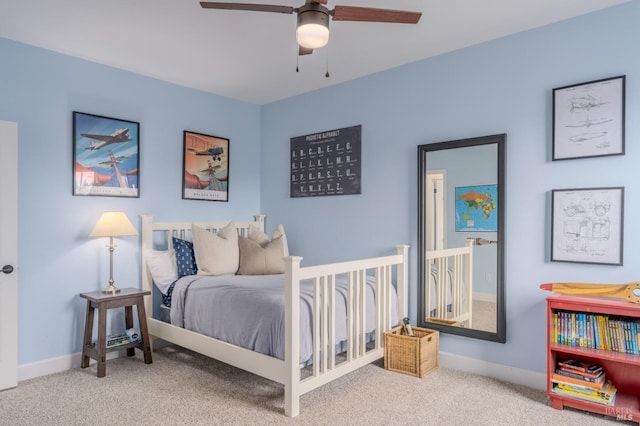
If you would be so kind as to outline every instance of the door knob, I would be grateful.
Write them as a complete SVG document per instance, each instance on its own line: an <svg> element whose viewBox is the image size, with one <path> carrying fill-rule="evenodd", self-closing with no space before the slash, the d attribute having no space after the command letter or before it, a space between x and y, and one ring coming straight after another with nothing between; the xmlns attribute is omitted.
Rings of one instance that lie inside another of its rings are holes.
<svg viewBox="0 0 640 426"><path fill-rule="evenodd" d="M6 274L9 274L13 272L14 268L10 265L4 265L2 268L2 272Z"/></svg>

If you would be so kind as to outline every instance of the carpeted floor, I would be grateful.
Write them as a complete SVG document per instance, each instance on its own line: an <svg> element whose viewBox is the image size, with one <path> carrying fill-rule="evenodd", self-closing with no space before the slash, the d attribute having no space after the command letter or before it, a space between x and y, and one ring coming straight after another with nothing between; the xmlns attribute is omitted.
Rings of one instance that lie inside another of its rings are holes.
<svg viewBox="0 0 640 426"><path fill-rule="evenodd" d="M161 425L266 425L270 424L365 425L584 425L622 424L614 419L567 409L560 411L552 409L544 392L483 377L440 367L422 379L384 370L381 360L307 394L301 398L301 414L293 419L283 416L283 386L183 349L167 346L153 353L153 364L145 365L140 352L133 358L123 357L107 361L107 377L97 379L95 364L86 369L76 369L21 382L17 388L0 392L0 425L117 425L124 424Z"/></svg>
<svg viewBox="0 0 640 426"><path fill-rule="evenodd" d="M473 300L473 329L477 329L494 333L497 332L497 304L493 302Z"/></svg>

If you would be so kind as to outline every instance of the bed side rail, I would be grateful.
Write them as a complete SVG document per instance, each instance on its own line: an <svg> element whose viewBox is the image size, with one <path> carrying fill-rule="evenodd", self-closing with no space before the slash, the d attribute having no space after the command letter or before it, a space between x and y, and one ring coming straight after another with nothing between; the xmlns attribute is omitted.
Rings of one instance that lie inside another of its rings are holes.
<svg viewBox="0 0 640 426"><path fill-rule="evenodd" d="M398 320L407 314L407 281L408 245L397 246L397 255L300 268L301 257L285 257L286 268L285 277L285 364L292 381L284 389L292 388L291 392L299 395L315 388L329 381L337 375L336 370L340 369L355 368L382 356L383 333L392 327L392 295L391 291L393 273L395 268ZM300 282L310 280L313 284L314 297L313 316L313 363L311 376L300 381L299 359L300 341ZM343 363L337 364L334 347L336 339L336 275L347 274L347 343L346 358ZM366 320L367 316L367 271L373 271L375 278L375 335L373 348L367 348ZM285 411L296 412L298 408L289 406Z"/></svg>
<svg viewBox="0 0 640 426"><path fill-rule="evenodd" d="M472 309L472 293L473 239L466 239L464 247L426 251L426 264L430 266L426 272L429 285L425 292L425 305L427 309L427 316L439 319L452 320L457 322L468 321L468 326L471 327ZM434 315L430 315L432 311L436 311ZM450 313L448 308L450 304Z"/></svg>

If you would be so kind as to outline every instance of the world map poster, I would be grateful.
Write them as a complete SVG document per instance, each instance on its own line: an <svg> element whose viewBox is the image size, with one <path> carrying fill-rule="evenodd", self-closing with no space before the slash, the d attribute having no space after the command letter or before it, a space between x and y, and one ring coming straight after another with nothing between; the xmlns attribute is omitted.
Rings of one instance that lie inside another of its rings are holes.
<svg viewBox="0 0 640 426"><path fill-rule="evenodd" d="M476 231L497 232L497 220L498 210L497 185L483 185L459 187L455 187L455 232L472 231Z"/></svg>

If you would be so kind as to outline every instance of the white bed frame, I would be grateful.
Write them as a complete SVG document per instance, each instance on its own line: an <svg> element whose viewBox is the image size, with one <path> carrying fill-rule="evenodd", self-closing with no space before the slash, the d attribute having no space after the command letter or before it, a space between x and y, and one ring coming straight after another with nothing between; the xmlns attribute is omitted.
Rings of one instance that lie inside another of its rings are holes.
<svg viewBox="0 0 640 426"><path fill-rule="evenodd" d="M268 356L169 324L153 317L153 283L145 259L147 250L161 250L171 246L171 236L190 240L192 222L154 222L152 215L142 214L142 288L151 291L152 296L145 299L148 327L151 336L189 349L284 385L284 414L291 417L298 416L300 408L300 396L310 391L383 357L383 332L396 325L391 323L391 294L389 285L395 268L398 320L407 316L408 245L396 246L397 255L308 267L300 267L302 257L290 256L285 258L285 355L283 360ZM300 343L300 281L311 279L314 285L313 360L310 376L302 379L299 361ZM323 346L333 348L335 332L335 274L348 274L347 338L349 342L345 361L336 362L335 350L323 350ZM366 308L366 270L374 270L376 279L376 313L375 342L373 348L367 348L365 328ZM247 236L249 225L254 225L264 231L264 215L257 215L254 222L236 222L240 235ZM194 222L198 226L216 232L229 222Z"/></svg>
<svg viewBox="0 0 640 426"><path fill-rule="evenodd" d="M436 264L435 295L432 300L431 289L425 290L425 305L427 309L427 316L430 315L431 310L435 309L435 317L429 317L426 321L433 321L444 320L461 324L466 321L465 326L471 328L472 324L473 254L473 239L466 239L464 247L429 251L426 254L427 265ZM431 284L430 274L431 270L429 265L426 272L429 276L428 282ZM451 304L451 313L447 309L447 304ZM449 281L447 270L452 275Z"/></svg>

